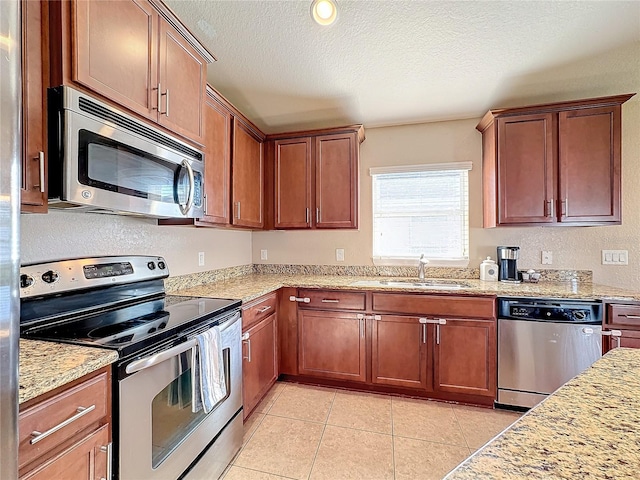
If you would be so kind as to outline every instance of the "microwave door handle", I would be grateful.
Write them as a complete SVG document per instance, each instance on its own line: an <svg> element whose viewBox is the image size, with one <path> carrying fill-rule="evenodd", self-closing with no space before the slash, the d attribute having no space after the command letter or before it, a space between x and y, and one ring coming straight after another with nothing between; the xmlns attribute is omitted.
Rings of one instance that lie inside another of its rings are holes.
<svg viewBox="0 0 640 480"><path fill-rule="evenodd" d="M180 210L182 214L186 216L193 205L194 201L195 181L193 169L187 160L184 158L181 164L187 170L189 179L189 192L186 204L185 205L179 204Z"/></svg>

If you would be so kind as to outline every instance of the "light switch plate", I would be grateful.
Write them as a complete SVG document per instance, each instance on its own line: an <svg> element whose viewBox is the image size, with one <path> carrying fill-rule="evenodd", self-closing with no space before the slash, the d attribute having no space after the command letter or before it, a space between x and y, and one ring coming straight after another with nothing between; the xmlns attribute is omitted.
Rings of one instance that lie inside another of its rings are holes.
<svg viewBox="0 0 640 480"><path fill-rule="evenodd" d="M553 261L553 256L552 251L542 251L541 258L541 263L544 265L551 265Z"/></svg>
<svg viewBox="0 0 640 480"><path fill-rule="evenodd" d="M261 249L261 260L267 260L268 258L268 253L267 249Z"/></svg>
<svg viewBox="0 0 640 480"><path fill-rule="evenodd" d="M204 266L205 264L205 252L198 252L198 266Z"/></svg>
<svg viewBox="0 0 640 480"><path fill-rule="evenodd" d="M602 250L602 265L628 265L628 250Z"/></svg>
<svg viewBox="0 0 640 480"><path fill-rule="evenodd" d="M345 259L345 252L343 248L337 248L336 251L336 261L344 261Z"/></svg>

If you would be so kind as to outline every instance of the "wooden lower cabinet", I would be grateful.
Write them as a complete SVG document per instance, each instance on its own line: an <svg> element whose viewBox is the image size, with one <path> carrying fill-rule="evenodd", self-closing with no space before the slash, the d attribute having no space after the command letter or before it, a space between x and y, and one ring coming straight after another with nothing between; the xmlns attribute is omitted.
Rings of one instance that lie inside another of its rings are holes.
<svg viewBox="0 0 640 480"><path fill-rule="evenodd" d="M435 325L436 337L434 368L435 391L495 397L496 392L497 370L496 327L495 320L482 320L452 319L446 318L446 324Z"/></svg>
<svg viewBox="0 0 640 480"><path fill-rule="evenodd" d="M94 480L107 478L107 463L108 459L107 446L109 442L109 425L105 425L98 430L79 441L61 453L20 478L22 480L49 480L54 479L77 480Z"/></svg>
<svg viewBox="0 0 640 480"><path fill-rule="evenodd" d="M622 334L620 337L613 337L607 336L603 337L603 354L617 347L630 348L640 348L640 331L636 330L621 330Z"/></svg>
<svg viewBox="0 0 640 480"><path fill-rule="evenodd" d="M376 384L428 390L432 390L432 354L430 346L432 342L432 327L420 322L418 317L382 315L372 321L371 338L372 364L372 383Z"/></svg>
<svg viewBox="0 0 640 480"><path fill-rule="evenodd" d="M277 315L273 313L257 323L244 332L243 337L243 395L244 419L249 416L263 397L275 382L278 376L277 332Z"/></svg>
<svg viewBox="0 0 640 480"><path fill-rule="evenodd" d="M360 382L366 382L366 357L365 324L364 315L348 312L300 310L298 319L299 335L299 357L298 374L304 375Z"/></svg>

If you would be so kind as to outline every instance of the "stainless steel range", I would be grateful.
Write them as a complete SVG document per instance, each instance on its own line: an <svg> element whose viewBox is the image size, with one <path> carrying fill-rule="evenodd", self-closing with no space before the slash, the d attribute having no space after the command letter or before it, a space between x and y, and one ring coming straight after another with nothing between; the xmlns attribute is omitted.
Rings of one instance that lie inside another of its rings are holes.
<svg viewBox="0 0 640 480"><path fill-rule="evenodd" d="M88 258L29 265L21 267L21 337L57 341L116 350L120 357L113 369L113 386L114 478L125 480L154 479L216 479L239 449L242 441L241 318L239 300L181 297L165 295L163 278L168 277L168 268L163 257L131 256ZM193 363L197 335L215 326L219 331L227 396L218 401L209 413L193 407L194 372Z"/></svg>

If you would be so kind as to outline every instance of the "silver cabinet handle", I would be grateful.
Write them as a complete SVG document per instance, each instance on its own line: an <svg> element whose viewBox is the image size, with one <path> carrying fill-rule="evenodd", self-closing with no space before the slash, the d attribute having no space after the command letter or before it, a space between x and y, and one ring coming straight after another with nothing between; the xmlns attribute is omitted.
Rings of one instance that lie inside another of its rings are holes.
<svg viewBox="0 0 640 480"><path fill-rule="evenodd" d="M339 300L337 299L322 299L321 302L324 303L339 303Z"/></svg>
<svg viewBox="0 0 640 480"><path fill-rule="evenodd" d="M207 193L203 194L203 207L204 215L207 215Z"/></svg>
<svg viewBox="0 0 640 480"><path fill-rule="evenodd" d="M364 318L361 318L357 321L359 321L359 327L360 337L364 338Z"/></svg>
<svg viewBox="0 0 640 480"><path fill-rule="evenodd" d="M564 198L566 199L561 200L561 210L562 210L561 214L565 217L568 213L568 198Z"/></svg>
<svg viewBox="0 0 640 480"><path fill-rule="evenodd" d="M43 193L45 192L45 164L44 160L45 160L43 151L40 151L38 155L39 165L39 172L40 192Z"/></svg>
<svg viewBox="0 0 640 480"><path fill-rule="evenodd" d="M237 211L237 217L235 218L240 219L241 217L241 203L239 200L237 203L236 201Z"/></svg>
<svg viewBox="0 0 640 480"><path fill-rule="evenodd" d="M189 162L184 158L181 164L186 169L188 173L189 183L189 192L187 200L184 206L180 203L178 203L181 213L186 216L188 212L192 207L194 202L195 182L194 173L192 168Z"/></svg>
<svg viewBox="0 0 640 480"><path fill-rule="evenodd" d="M164 114L168 117L169 117L169 110L170 100L169 93L169 89L168 88L164 94L166 97L166 106Z"/></svg>
<svg viewBox="0 0 640 480"><path fill-rule="evenodd" d="M556 215L555 208L555 200L552 198L550 201L550 217L554 217Z"/></svg>
<svg viewBox="0 0 640 480"><path fill-rule="evenodd" d="M76 414L55 426L44 432L34 431L31 434L32 438L29 443L33 445L37 443L60 430L61 429L91 412L91 411L95 410L96 406L95 404L88 407L77 407Z"/></svg>
<svg viewBox="0 0 640 480"><path fill-rule="evenodd" d="M301 303L310 303L310 298L306 297L302 298L293 296L290 296L288 300L293 301Z"/></svg>
<svg viewBox="0 0 640 480"><path fill-rule="evenodd" d="M106 466L106 477L100 480L111 480L112 476L112 443L110 443L105 446L101 446L100 449L101 452L106 453L107 457Z"/></svg>
<svg viewBox="0 0 640 480"><path fill-rule="evenodd" d="M263 307L257 311L259 312L257 313L263 313L271 309L273 307L269 305L267 306Z"/></svg>
<svg viewBox="0 0 640 480"><path fill-rule="evenodd" d="M310 210L307 206L306 211L306 223L308 226L309 222Z"/></svg>
<svg viewBox="0 0 640 480"><path fill-rule="evenodd" d="M365 315L361 314L357 314L357 317L356 318L360 320L366 318Z"/></svg>
<svg viewBox="0 0 640 480"><path fill-rule="evenodd" d="M243 359L247 359L247 360L250 364L251 360L251 345L250 334L247 332L243 334L241 338L243 343L247 344L248 356L246 357L243 356Z"/></svg>
<svg viewBox="0 0 640 480"><path fill-rule="evenodd" d="M440 345L440 325L445 325L447 324L447 320L445 319L439 318L441 319L437 319L436 330L436 344Z"/></svg>
<svg viewBox="0 0 640 480"><path fill-rule="evenodd" d="M320 223L320 209L318 206L316 209L316 223Z"/></svg>
<svg viewBox="0 0 640 480"><path fill-rule="evenodd" d="M616 347L619 348L621 345L621 341L622 331L620 330L605 330L600 333L604 336L610 336L616 339L617 345Z"/></svg>
<svg viewBox="0 0 640 480"><path fill-rule="evenodd" d="M624 314L626 315L621 315L619 316L624 317L628 319L640 319L640 316L636 315L632 315Z"/></svg>
<svg viewBox="0 0 640 480"><path fill-rule="evenodd" d="M157 88L157 105L156 109L160 115L161 114L164 112L161 112L161 99L162 95L161 90L161 85L162 84L158 83Z"/></svg>

